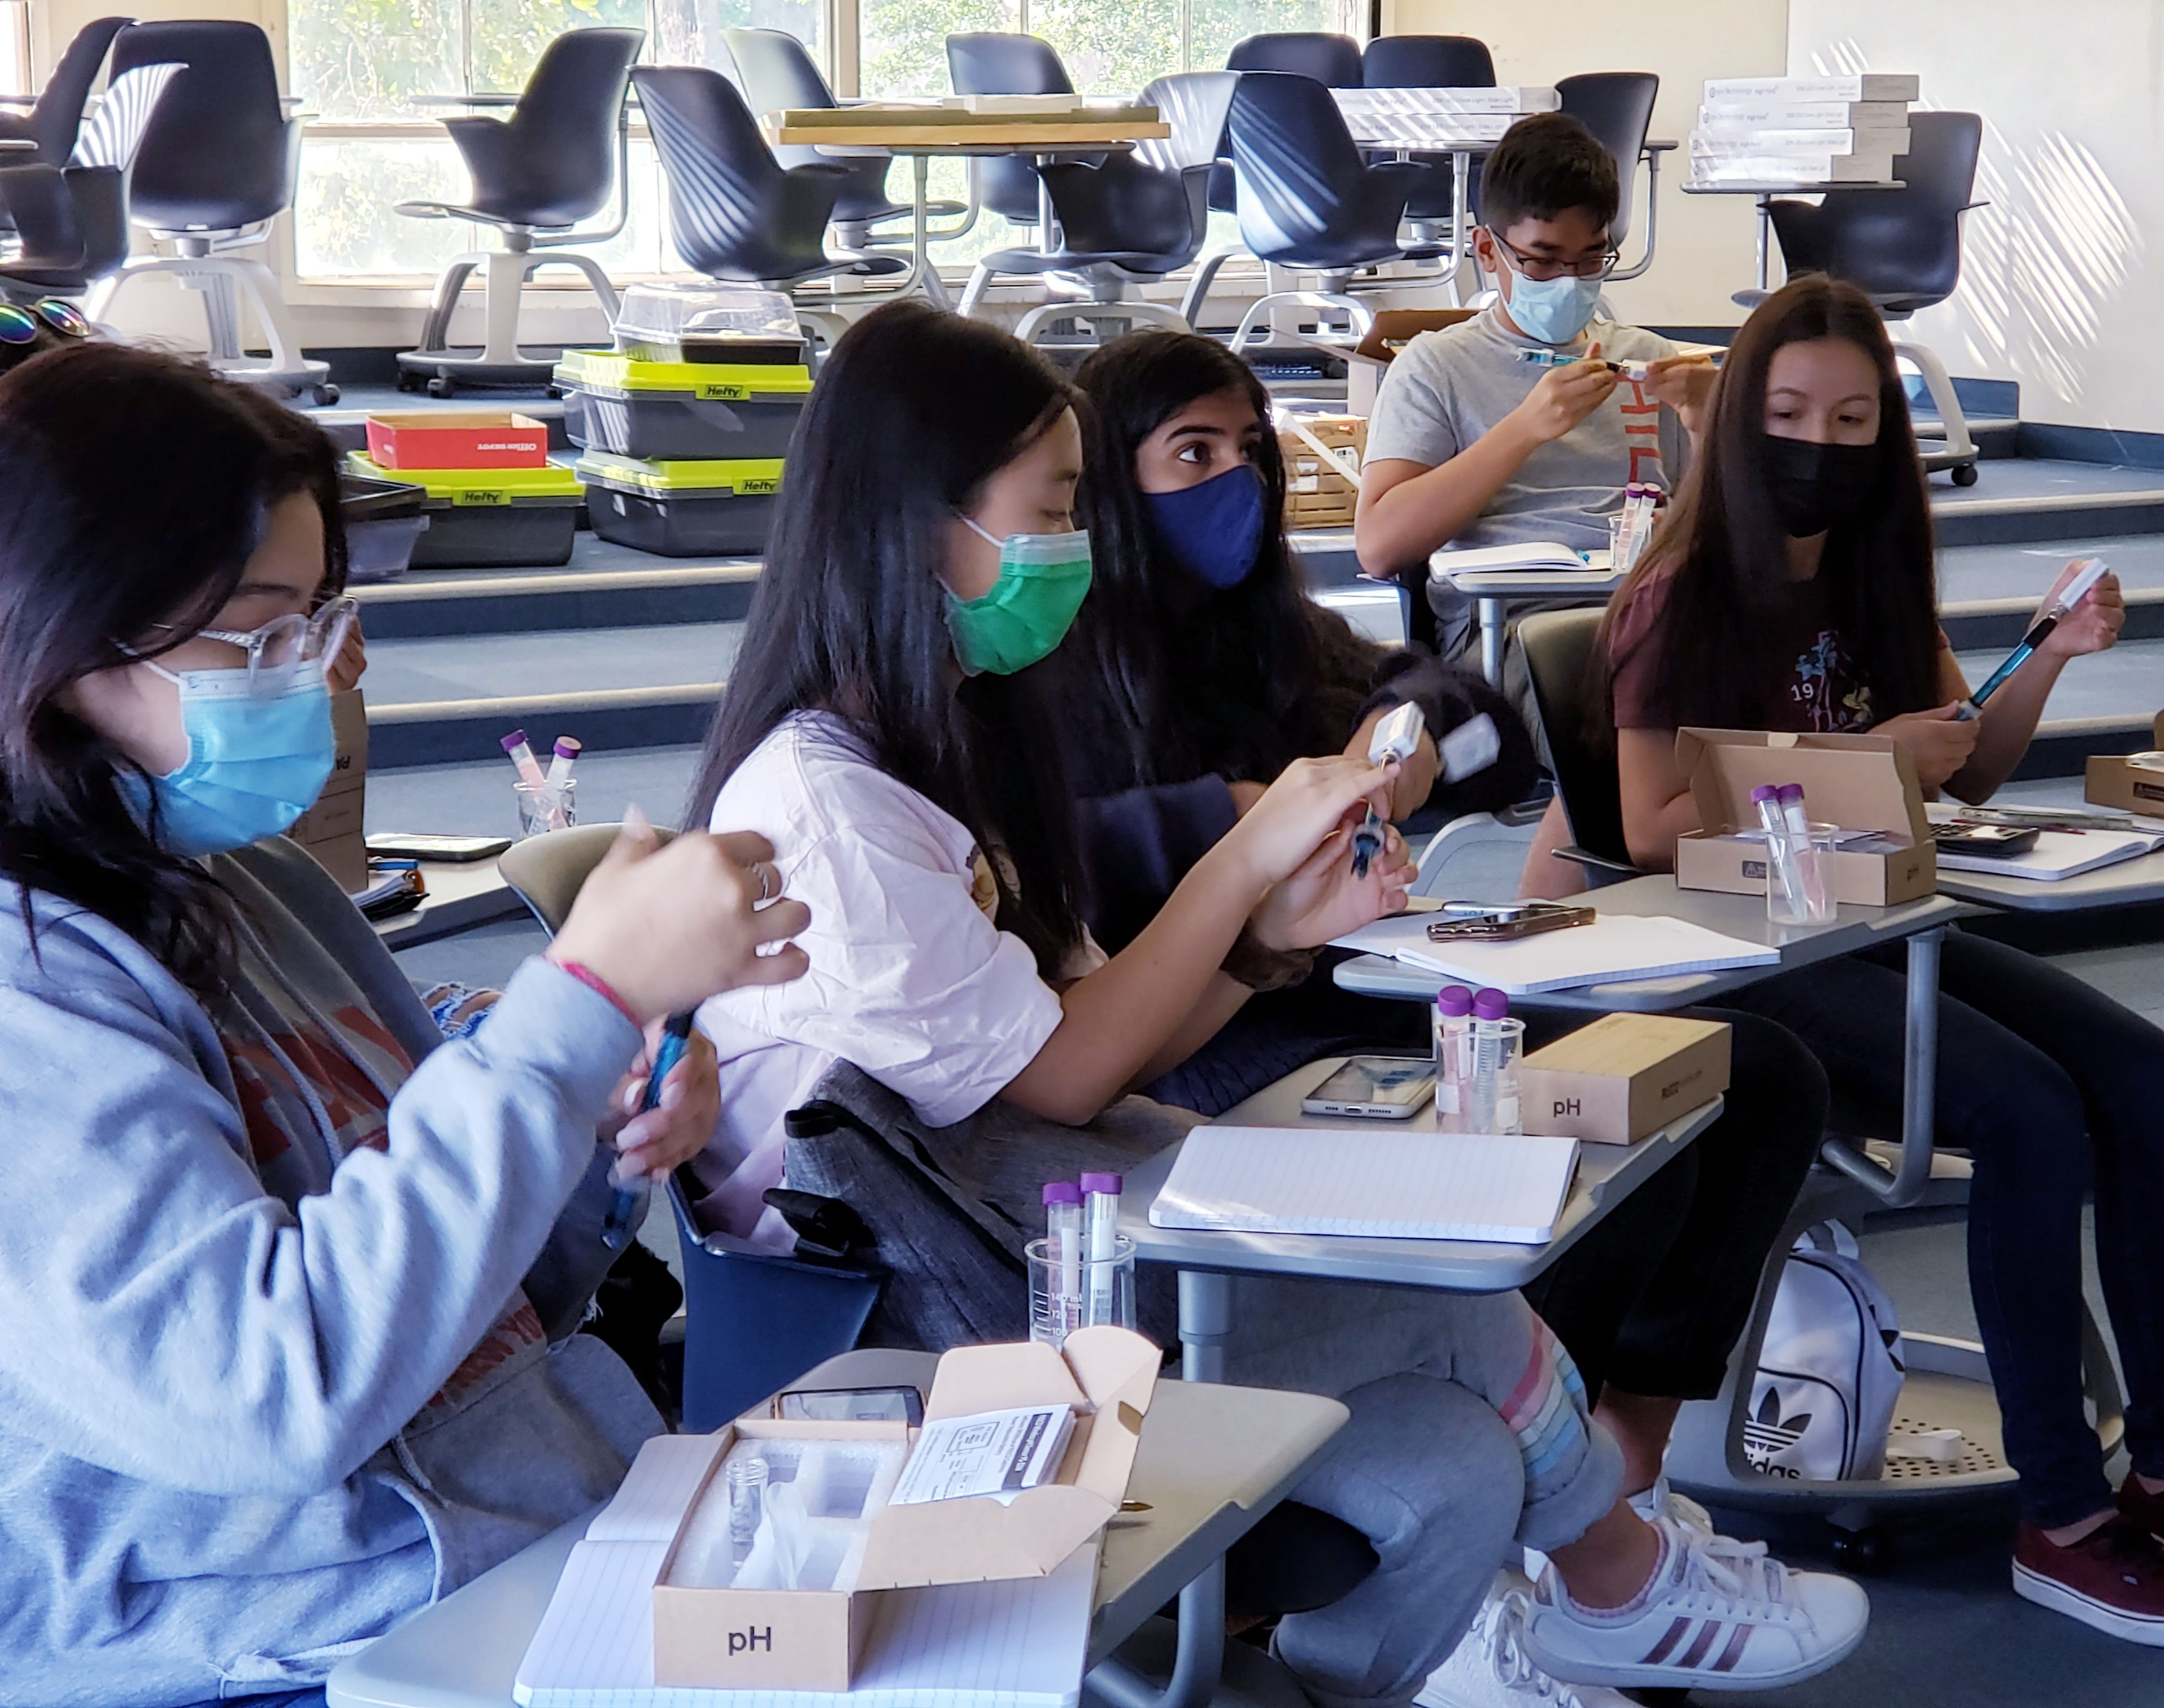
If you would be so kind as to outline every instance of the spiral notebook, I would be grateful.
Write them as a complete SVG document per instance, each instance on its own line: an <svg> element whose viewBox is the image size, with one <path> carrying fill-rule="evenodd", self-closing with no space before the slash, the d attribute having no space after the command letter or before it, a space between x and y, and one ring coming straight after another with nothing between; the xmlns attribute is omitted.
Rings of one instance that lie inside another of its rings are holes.
<svg viewBox="0 0 2164 1708"><path fill-rule="evenodd" d="M1538 1245L1552 1238L1574 1173L1579 1142L1573 1138L1350 1128L1272 1128L1212 1125L1192 1129L1148 1215L1154 1227L1218 1231L1474 1241Z"/></svg>
<svg viewBox="0 0 2164 1708"><path fill-rule="evenodd" d="M1590 925L1539 933L1513 940L1436 943L1426 935L1433 914L1414 913L1382 920L1337 941L1336 946L1387 957L1469 984L1524 995L1578 986L1778 964L1779 951L1671 917L1603 914Z"/></svg>

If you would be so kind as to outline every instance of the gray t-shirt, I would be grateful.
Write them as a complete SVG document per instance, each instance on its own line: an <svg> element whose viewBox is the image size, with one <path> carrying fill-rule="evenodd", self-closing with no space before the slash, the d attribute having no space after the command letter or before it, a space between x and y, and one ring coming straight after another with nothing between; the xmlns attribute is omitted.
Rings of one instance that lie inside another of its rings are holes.
<svg viewBox="0 0 2164 1708"><path fill-rule="evenodd" d="M1689 438L1675 413L1662 407L1637 382L1624 379L1605 403L1564 437L1536 449L1495 494L1479 520L1449 544L1458 549L1549 540L1582 550L1607 546L1607 515L1620 508L1626 484L1652 481L1672 492L1685 466ZM1399 353L1384 376L1368 426L1366 460L1399 460L1438 466L1473 444L1522 402L1547 369L1519 359L1522 350L1550 348L1504 328L1492 308L1453 328L1423 334ZM1677 354L1670 341L1641 328L1596 321L1573 349L1597 339L1604 355L1621 361L1656 360Z"/></svg>

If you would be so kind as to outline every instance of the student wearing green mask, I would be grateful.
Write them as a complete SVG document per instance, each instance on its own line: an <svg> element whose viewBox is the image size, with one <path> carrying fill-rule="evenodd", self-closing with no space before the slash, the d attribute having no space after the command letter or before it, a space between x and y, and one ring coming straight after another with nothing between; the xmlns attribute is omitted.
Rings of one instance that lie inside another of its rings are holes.
<svg viewBox="0 0 2164 1708"><path fill-rule="evenodd" d="M1619 260L1610 235L1621 193L1615 160L1575 118L1547 113L1514 124L1483 167L1474 252L1496 285L1498 301L1468 323L1416 338L1389 367L1370 421L1355 538L1363 573L1376 578L1425 577L1430 554L1442 549L1549 540L1577 549L1606 548L1608 516L1620 509L1627 485L1651 481L1673 491L1715 373L1705 358L1681 356L1666 339L1600 316L1603 286ZM1470 632L1469 602L1447 588L1428 588L1437 650L1447 659L1463 651ZM1644 379L1627 379L1615 363L1646 364ZM1553 366L1533 359L1558 352L1579 359Z"/></svg>
<svg viewBox="0 0 2164 1708"><path fill-rule="evenodd" d="M1373 797L1388 812L1399 772L1342 753L1292 759L1192 867L1132 941L1107 957L1082 923L1085 892L1063 752L1074 708L1036 665L1058 647L1088 590L1090 542L1072 513L1085 454L1075 392L1042 355L983 324L905 302L867 315L835 347L801 426L759 586L709 748L692 817L745 824L771 839L778 880L809 908L806 976L790 986L727 994L700 1012L719 1054L723 1115L699 1169L703 1217L738 1235L768 1241L760 1195L783 1175L782 1117L845 1063L905 1100L923 1130L927 1168L969 1145L985 1225L1027 1227L1045 1180L1133 1164L1162 1138L1090 1124L1127 1090L1182 1061L1251 998L1303 972L1310 948L1397 905L1410 873L1395 834L1363 878L1351 873L1350 826ZM1840 1579L1789 1572L1663 1511L1646 1521L1620 1496L1622 1456L1594 1421L1570 1357L1516 1294L1473 1298L1260 1276L1240 1280L1226 1379L1342 1396L1353 1416L1326 1459L1292 1493L1365 1534L1379 1563L1341 1600L1280 1622L1273 1645L1319 1708L1403 1708L1458 1643L1512 1537L1550 1556L1540 1594L1493 1612L1557 1676L1653 1684L1695 1683L1698 1666L1731 1688L1788 1682L1832 1665L1862 1637L1863 1595ZM1724 1643L1684 1649L1661 1635L1683 1617L1718 1621ZM927 1251L955 1235L946 1221L880 1232ZM1549 1701L1621 1708L1610 1690L1562 1697L1543 1679Z"/></svg>

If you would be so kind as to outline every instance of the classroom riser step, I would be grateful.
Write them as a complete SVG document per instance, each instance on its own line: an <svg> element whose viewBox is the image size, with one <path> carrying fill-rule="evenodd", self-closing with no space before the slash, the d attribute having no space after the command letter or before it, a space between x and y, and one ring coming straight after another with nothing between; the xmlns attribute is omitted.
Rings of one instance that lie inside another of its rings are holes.
<svg viewBox="0 0 2164 1708"><path fill-rule="evenodd" d="M561 733L575 734L591 754L696 744L703 742L720 696L721 683L674 686L643 693L549 696L370 707L370 770L481 760L503 761L502 738L512 728L527 728L538 744Z"/></svg>
<svg viewBox="0 0 2164 1708"><path fill-rule="evenodd" d="M416 577L360 591L364 629L371 639L408 639L739 621L747 615L757 586L757 573L712 577L692 576L662 581L633 571L607 578L565 575L562 585L552 585L549 571L498 571L508 579L501 591L479 580L491 572L475 572L439 591Z"/></svg>
<svg viewBox="0 0 2164 1708"><path fill-rule="evenodd" d="M2020 602L1979 602L1972 605L1941 605L1941 625L1957 651L2009 649L2019 642L2035 617L2037 601ZM2164 639L2164 591L2136 591L2126 595L2126 622L2120 636L2122 643ZM2159 695L2164 699L2164 674L2159 674Z"/></svg>
<svg viewBox="0 0 2164 1708"><path fill-rule="evenodd" d="M2041 543L2086 535L2105 534L2125 536L2164 533L2164 488L2124 494L2090 495L2009 505L1994 503L1988 487L1992 476L1987 471L1977 486L1967 490L1959 499L1934 502L1934 535L1940 547Z"/></svg>
<svg viewBox="0 0 2164 1708"><path fill-rule="evenodd" d="M426 830L450 834L510 835L516 832L515 774L499 750L487 759L421 765L370 766L366 797L366 828L370 833ZM691 744L629 749L591 748L577 768L579 820L585 824L621 822L626 805L635 803L657 824L680 823L696 780L701 749Z"/></svg>

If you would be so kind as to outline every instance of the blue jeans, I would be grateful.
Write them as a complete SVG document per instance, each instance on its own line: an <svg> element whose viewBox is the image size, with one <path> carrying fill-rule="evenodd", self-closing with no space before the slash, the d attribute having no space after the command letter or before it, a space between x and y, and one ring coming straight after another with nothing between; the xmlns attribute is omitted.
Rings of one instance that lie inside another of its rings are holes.
<svg viewBox="0 0 2164 1708"><path fill-rule="evenodd" d="M2083 1413L2081 1365L2081 1211L2093 1185L2098 1271L2129 1391L2125 1425L2134 1466L2146 1476L2164 1475L2164 1032L2070 975L2022 952L1956 932L1943 944L1936 1084L1937 1140L1973 1158L1967 1235L1971 1290L2002 1414L2008 1457L2020 1475L2023 1516L2041 1527L2070 1524L2112 1506L2098 1437ZM1820 1058L1836 1099L1899 1112L1903 1068L1904 950L1894 946L1770 979L1725 999L1786 1025Z"/></svg>

